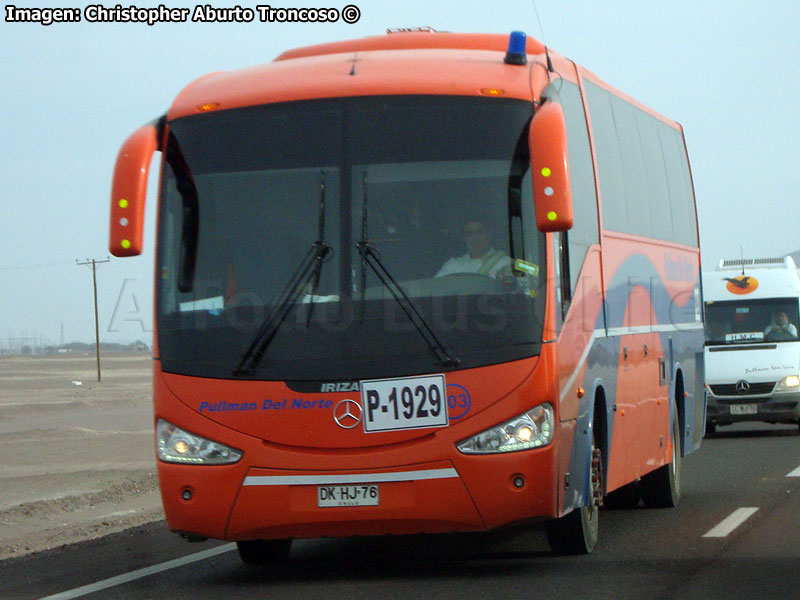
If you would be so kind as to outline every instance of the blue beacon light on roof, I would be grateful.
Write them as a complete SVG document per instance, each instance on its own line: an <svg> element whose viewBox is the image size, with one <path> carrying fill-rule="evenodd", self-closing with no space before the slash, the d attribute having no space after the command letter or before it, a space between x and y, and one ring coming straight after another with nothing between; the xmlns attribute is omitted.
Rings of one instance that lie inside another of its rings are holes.
<svg viewBox="0 0 800 600"><path fill-rule="evenodd" d="M514 31L510 33L507 52L503 61L507 64L518 65L523 65L527 63L526 48L526 34L521 31Z"/></svg>

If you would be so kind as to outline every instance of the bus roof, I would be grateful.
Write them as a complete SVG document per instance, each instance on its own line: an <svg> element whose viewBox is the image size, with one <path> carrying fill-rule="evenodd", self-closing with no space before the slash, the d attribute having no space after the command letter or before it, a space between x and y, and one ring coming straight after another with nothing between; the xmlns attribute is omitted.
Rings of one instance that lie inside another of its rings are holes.
<svg viewBox="0 0 800 600"><path fill-rule="evenodd" d="M502 34L453 33L448 32L424 31L406 31L394 32L390 30L386 35L369 37L308 46L285 51L274 60L278 61L296 58L328 54L361 52L379 50L439 49L486 50L506 52L510 35ZM533 38L526 37L526 50L528 55L536 55L545 53L544 45Z"/></svg>
<svg viewBox="0 0 800 600"><path fill-rule="evenodd" d="M541 70L507 64L503 61L510 35L498 34L464 34L429 32L404 32L306 47L284 52L272 63L234 71L213 73L191 83L179 94L168 113L168 120L203 112L278 102L351 96L405 94L428 94L477 96L481 95L532 100L531 77L539 76L546 82L544 46L532 38L526 40L527 62L542 64Z"/></svg>

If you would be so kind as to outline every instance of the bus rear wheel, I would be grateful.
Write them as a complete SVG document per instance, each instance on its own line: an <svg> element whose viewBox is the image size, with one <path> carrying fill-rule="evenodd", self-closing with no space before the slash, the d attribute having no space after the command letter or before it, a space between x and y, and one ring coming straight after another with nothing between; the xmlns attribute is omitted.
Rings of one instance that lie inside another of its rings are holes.
<svg viewBox="0 0 800 600"><path fill-rule="evenodd" d="M256 566L273 565L283 562L288 558L291 549L292 539L262 540L254 540L236 541L237 549L243 563Z"/></svg>
<svg viewBox="0 0 800 600"><path fill-rule="evenodd" d="M562 517L548 522L547 527L547 539L552 550L558 554L588 554L592 552L597 543L599 534L599 507L602 502L604 486L603 481L602 452L592 442L591 451L591 495L586 505L576 509Z"/></svg>

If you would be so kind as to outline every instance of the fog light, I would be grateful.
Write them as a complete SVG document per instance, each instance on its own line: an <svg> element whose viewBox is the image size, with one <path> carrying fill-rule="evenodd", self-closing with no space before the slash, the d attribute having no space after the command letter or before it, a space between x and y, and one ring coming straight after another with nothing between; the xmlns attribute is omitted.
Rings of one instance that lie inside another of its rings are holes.
<svg viewBox="0 0 800 600"><path fill-rule="evenodd" d="M184 488L181 493L181 496L184 501L187 501L191 500L193 496L192 491L190 488Z"/></svg>
<svg viewBox="0 0 800 600"><path fill-rule="evenodd" d="M513 484L515 488L520 489L524 487L525 485L525 478L521 475L515 475L513 478Z"/></svg>

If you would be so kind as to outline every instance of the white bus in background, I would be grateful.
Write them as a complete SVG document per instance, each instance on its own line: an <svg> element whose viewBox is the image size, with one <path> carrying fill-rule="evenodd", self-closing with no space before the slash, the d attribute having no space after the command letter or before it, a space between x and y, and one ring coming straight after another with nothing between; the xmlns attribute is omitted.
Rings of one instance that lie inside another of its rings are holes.
<svg viewBox="0 0 800 600"><path fill-rule="evenodd" d="M705 306L705 374L707 397L706 433L714 433L717 426L746 421L800 424L800 351L798 299L800 295L800 280L794 260L789 256L781 258L722 260L715 271L705 273L703 279Z"/></svg>

